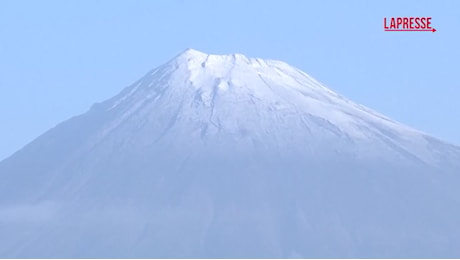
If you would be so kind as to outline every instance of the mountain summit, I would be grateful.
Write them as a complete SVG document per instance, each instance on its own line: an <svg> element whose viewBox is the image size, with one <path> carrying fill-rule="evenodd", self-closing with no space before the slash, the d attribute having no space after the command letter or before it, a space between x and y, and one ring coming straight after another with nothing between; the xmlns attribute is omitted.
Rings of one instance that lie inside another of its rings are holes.
<svg viewBox="0 0 460 260"><path fill-rule="evenodd" d="M250 58L240 54L226 55L209 55L190 48L163 65L158 67L111 99L94 105L87 113L67 120L44 134L0 164L0 257L43 258L146 258L261 258L309 257L320 258L460 257L460 224L460 194L457 190L460 168L460 149L395 121L335 93L305 73L281 61Z"/></svg>

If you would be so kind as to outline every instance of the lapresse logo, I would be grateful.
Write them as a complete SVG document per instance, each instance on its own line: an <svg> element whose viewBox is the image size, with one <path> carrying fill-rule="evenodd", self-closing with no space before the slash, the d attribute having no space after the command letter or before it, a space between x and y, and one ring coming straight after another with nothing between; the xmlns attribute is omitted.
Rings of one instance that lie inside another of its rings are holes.
<svg viewBox="0 0 460 260"><path fill-rule="evenodd" d="M436 32L436 29L432 27L432 17L395 17L387 18L385 17L383 21L384 23L384 31L391 32Z"/></svg>

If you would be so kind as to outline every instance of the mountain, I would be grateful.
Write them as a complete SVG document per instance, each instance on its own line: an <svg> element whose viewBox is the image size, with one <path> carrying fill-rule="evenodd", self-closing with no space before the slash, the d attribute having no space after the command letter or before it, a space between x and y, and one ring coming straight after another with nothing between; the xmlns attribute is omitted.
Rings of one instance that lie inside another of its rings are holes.
<svg viewBox="0 0 460 260"><path fill-rule="evenodd" d="M460 193L457 187L460 182L460 149L395 121L337 94L303 72L283 62L246 57L242 55L209 55L189 48L165 64L156 68L114 97L91 107L88 112L63 122L0 163L0 257L43 258L197 258L289 258L349 258L429 258L460 257Z"/></svg>

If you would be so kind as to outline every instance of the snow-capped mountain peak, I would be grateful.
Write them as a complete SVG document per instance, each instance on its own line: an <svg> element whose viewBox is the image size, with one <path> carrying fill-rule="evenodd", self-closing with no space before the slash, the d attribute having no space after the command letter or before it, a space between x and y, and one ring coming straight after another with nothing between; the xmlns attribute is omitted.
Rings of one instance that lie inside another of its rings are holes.
<svg viewBox="0 0 460 260"><path fill-rule="evenodd" d="M294 132L295 142L288 145L298 148L307 146L319 154L330 153L318 148L329 142L340 153L360 154L366 157L379 158L382 151L389 150L384 153L387 161L404 158L406 153L419 160L430 165L439 165L439 159L431 150L432 139L427 139L424 133L403 125L365 107L357 104L332 91L302 71L281 61L250 58L240 54L222 55L207 54L189 48L170 61L150 72L142 79L116 97L110 100L106 106L110 110L117 108L120 112L118 120L108 125L103 133L107 134L120 124L132 125L137 123L123 120L141 112L148 117L141 120L159 121L157 117L167 113L175 119L168 123L170 129L188 129L188 133L200 133L200 140L205 140L225 133L239 139L239 133L245 132L248 139L269 143L274 140L273 136L287 146ZM368 146L375 146L370 152ZM267 138L272 141L263 141Z"/></svg>

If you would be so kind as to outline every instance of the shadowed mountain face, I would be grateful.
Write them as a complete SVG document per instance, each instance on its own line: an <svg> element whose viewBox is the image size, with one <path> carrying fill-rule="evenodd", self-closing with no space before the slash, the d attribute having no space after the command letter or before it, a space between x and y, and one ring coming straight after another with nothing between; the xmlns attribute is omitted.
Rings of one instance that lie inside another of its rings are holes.
<svg viewBox="0 0 460 260"><path fill-rule="evenodd" d="M68 120L47 132L0 164L0 257L70 258L134 258L141 257L208 258L282 258L286 257L325 258L460 257L460 193L457 187L460 183L460 149L403 125L334 93L303 72L279 61L248 58L242 55L209 55L189 49L165 64L153 70L115 97L94 106L86 113Z"/></svg>

